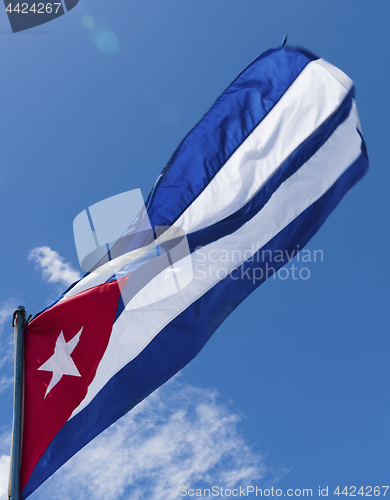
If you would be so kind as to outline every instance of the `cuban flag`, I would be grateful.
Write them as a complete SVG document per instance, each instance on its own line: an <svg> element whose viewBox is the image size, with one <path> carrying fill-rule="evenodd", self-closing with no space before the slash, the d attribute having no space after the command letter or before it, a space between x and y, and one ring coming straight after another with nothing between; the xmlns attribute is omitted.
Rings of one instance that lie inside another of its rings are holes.
<svg viewBox="0 0 390 500"><path fill-rule="evenodd" d="M225 91L180 145L158 179L138 217L129 221L129 229L113 247L109 257L66 291L28 324L25 331L25 394L21 481L21 498L26 498L76 452L170 378L195 357L224 319L256 288L305 246L347 192L367 171L368 161L355 102L353 82L339 69L305 50L286 46L268 50L247 67ZM168 264L156 265L181 246L185 249L178 252L174 265L183 279L172 293L158 296L165 282L157 279ZM284 258L274 259L275 253L281 251ZM186 274L189 261L192 272Z"/></svg>

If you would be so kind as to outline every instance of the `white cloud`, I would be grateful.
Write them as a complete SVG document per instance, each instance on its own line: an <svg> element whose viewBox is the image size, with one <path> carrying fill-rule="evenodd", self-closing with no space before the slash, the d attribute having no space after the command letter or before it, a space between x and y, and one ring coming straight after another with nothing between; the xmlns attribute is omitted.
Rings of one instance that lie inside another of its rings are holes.
<svg viewBox="0 0 390 500"><path fill-rule="evenodd" d="M68 286L80 278L79 273L73 269L71 265L64 260L57 252L46 246L41 247L36 247L29 252L28 259L34 261L42 269L42 277L50 283L60 283L64 286Z"/></svg>
<svg viewBox="0 0 390 500"><path fill-rule="evenodd" d="M0 380L0 394L5 391L10 387L13 385L13 377L2 376Z"/></svg>
<svg viewBox="0 0 390 500"><path fill-rule="evenodd" d="M16 308L11 306L10 301L7 302L0 305L0 333L5 325L8 321L11 330L12 316L13 313Z"/></svg>
<svg viewBox="0 0 390 500"><path fill-rule="evenodd" d="M7 451L9 451L11 443L11 432L9 428L9 426L4 426L0 429L2 429L0 436L0 455L2 455Z"/></svg>
<svg viewBox="0 0 390 500"><path fill-rule="evenodd" d="M3 500L7 498L8 488L9 473L10 461L10 456L5 455L1 455L0 458L0 500Z"/></svg>
<svg viewBox="0 0 390 500"><path fill-rule="evenodd" d="M83 449L32 495L31 499L56 499L93 498L97 500L124 499L172 500L180 498L179 491L181 486L206 488L218 485L225 488L258 484L267 476L276 477L282 470L276 471L267 466L263 455L253 452L238 430L239 415L219 402L215 391L202 389L179 383L176 378L157 391Z"/></svg>
<svg viewBox="0 0 390 500"><path fill-rule="evenodd" d="M6 364L13 360L13 351L14 335L14 331L12 327L12 319L13 313L16 309L16 307L11 305L11 301L7 301L0 304L0 368ZM0 392L2 392L2 388L4 385L3 377L0 381Z"/></svg>
<svg viewBox="0 0 390 500"><path fill-rule="evenodd" d="M9 430L3 431L0 435L0 500L5 500L9 497L7 496L8 492L9 470L10 464L10 457L7 453L8 453L10 449L11 439L11 434Z"/></svg>

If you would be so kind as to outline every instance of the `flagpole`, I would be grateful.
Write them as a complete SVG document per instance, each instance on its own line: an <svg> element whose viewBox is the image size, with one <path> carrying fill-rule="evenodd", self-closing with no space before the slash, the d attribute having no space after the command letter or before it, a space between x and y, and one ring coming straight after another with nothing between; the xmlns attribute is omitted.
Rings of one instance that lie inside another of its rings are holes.
<svg viewBox="0 0 390 500"><path fill-rule="evenodd" d="M26 321L26 315L24 306L19 306L17 310L14 312L13 325L15 328L15 367L14 400L13 425L11 459L10 481L8 498L11 500L20 500L20 474L21 456L22 434L23 406L24 376L24 329Z"/></svg>

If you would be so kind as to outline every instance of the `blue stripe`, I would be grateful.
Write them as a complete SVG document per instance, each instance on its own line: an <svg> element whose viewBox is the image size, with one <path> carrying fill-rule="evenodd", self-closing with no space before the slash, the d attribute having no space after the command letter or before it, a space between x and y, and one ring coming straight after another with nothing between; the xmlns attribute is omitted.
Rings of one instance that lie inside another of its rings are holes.
<svg viewBox="0 0 390 500"><path fill-rule="evenodd" d="M177 219L200 194L230 157L277 103L309 62L319 58L303 50L285 46L282 51L280 47L268 50L247 67L223 93L208 112L182 142L163 171L146 203L147 212L152 226L171 226Z"/></svg>
<svg viewBox="0 0 390 500"><path fill-rule="evenodd" d="M50 444L35 468L20 498L24 499L80 449L170 378L193 359L225 318L255 289L289 260L286 254L295 255L297 249L301 250L314 235L350 188L366 173L368 166L367 157L362 153L352 166L351 165L325 194L285 228L251 258L192 304L161 331L139 355L112 378L87 407L64 425ZM267 261L261 257L269 254L268 249L273 254L277 251L283 250L285 257L283 261L274 262L272 257ZM250 279L241 279L247 273L253 276L253 269L263 269L263 278L254 282ZM272 261L272 268L268 267Z"/></svg>

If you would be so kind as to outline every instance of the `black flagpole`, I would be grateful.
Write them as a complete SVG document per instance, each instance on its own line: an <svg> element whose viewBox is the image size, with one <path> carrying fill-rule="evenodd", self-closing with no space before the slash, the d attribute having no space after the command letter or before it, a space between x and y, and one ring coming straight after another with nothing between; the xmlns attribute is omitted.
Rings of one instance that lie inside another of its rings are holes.
<svg viewBox="0 0 390 500"><path fill-rule="evenodd" d="M20 473L21 457L22 435L23 411L24 372L24 329L26 322L26 315L24 306L19 306L14 313L12 326L15 326L15 376L13 426L12 439L11 458L10 481L8 495L9 500L20 500Z"/></svg>

